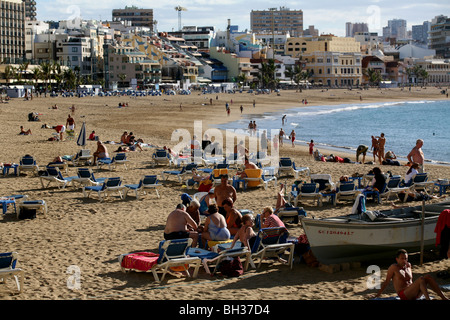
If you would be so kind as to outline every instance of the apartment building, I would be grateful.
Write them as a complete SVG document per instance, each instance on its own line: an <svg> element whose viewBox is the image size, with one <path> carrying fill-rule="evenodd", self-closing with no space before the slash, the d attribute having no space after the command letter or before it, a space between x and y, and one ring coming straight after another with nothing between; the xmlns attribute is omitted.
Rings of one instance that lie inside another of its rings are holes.
<svg viewBox="0 0 450 320"><path fill-rule="evenodd" d="M360 33L369 32L368 25L367 23L357 23L347 22L346 25L346 37L354 37L356 33Z"/></svg>
<svg viewBox="0 0 450 320"><path fill-rule="evenodd" d="M135 49L134 47L108 44L105 44L104 56L106 73L105 82L105 87L110 87L112 83L117 83L122 87L128 87L134 84L140 87L144 87L152 83L159 83L161 79L161 66L156 60L150 60L146 54Z"/></svg>
<svg viewBox="0 0 450 320"><path fill-rule="evenodd" d="M250 25L252 32L257 33L269 33L273 32L278 33L289 33L291 36L298 37L303 35L303 10L291 10L285 7L273 8L267 10L251 10L250 17L251 22Z"/></svg>
<svg viewBox="0 0 450 320"><path fill-rule="evenodd" d="M300 59L305 62L305 69L310 73L310 82L330 86L352 86L361 84L362 76L362 67L361 69L362 55L360 49L360 44L352 38L337 37L333 35L323 35L318 37L312 37L291 38L287 40L285 54Z"/></svg>
<svg viewBox="0 0 450 320"><path fill-rule="evenodd" d="M146 27L150 28L150 31L153 32L154 23L153 16L153 9L147 9L139 8L135 6L127 6L123 9L112 9L112 20L116 22L117 21L127 21L131 22L131 26L140 27Z"/></svg>
<svg viewBox="0 0 450 320"><path fill-rule="evenodd" d="M2 0L0 4L0 60L9 63L14 63L24 58L25 54L25 4L20 0Z"/></svg>
<svg viewBox="0 0 450 320"><path fill-rule="evenodd" d="M37 20L36 19L36 1L34 0L23 0L23 2L25 5L25 14L26 20L33 21Z"/></svg>
<svg viewBox="0 0 450 320"><path fill-rule="evenodd" d="M440 58L450 58L450 19L446 16L441 15L436 17L432 20L430 29L429 34L429 48L436 50L436 56Z"/></svg>
<svg viewBox="0 0 450 320"><path fill-rule="evenodd" d="M440 84L446 84L446 85L450 83L450 62L445 59L420 59L415 61L415 65L418 65L427 71L428 75L426 82Z"/></svg>

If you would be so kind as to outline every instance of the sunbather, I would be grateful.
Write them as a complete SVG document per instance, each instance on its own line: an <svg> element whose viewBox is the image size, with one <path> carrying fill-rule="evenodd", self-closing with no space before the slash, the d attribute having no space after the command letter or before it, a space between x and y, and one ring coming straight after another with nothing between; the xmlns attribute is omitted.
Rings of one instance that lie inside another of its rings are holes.
<svg viewBox="0 0 450 320"><path fill-rule="evenodd" d="M208 212L209 214L205 221L205 223L202 234L202 239L206 240L219 241L229 240L231 236L230 231L228 230L226 221L224 216L219 213L216 204L209 206Z"/></svg>
<svg viewBox="0 0 450 320"><path fill-rule="evenodd" d="M374 298L378 297L384 290L392 280L394 288L401 300L415 300L423 294L427 300L430 300L428 290L428 286L435 292L436 292L441 299L448 300L448 298L443 294L435 280L429 275L422 276L413 282L413 277L411 265L408 261L408 253L402 249L398 251L396 258L396 263L391 265L388 269L386 279L383 283L380 289Z"/></svg>
<svg viewBox="0 0 450 320"><path fill-rule="evenodd" d="M93 161L92 165L95 165L97 159L108 158L109 158L109 155L106 147L101 141L97 141L97 148L96 152L93 153Z"/></svg>
<svg viewBox="0 0 450 320"><path fill-rule="evenodd" d="M193 238L192 247L196 247L198 240L198 235L197 231L198 226L196 223L186 211L186 207L182 204L179 204L174 211L170 213L167 219L166 224L164 231L164 239L169 240L178 239ZM191 232L189 228L193 229Z"/></svg>
<svg viewBox="0 0 450 320"><path fill-rule="evenodd" d="M31 135L32 133L31 134L31 129L26 130L22 127L24 126L20 126L20 133L18 134L23 135Z"/></svg>
<svg viewBox="0 0 450 320"><path fill-rule="evenodd" d="M223 200L222 205L226 212L226 217L227 227L232 235L236 234L240 228L242 224L242 216L240 212L236 209L233 206L233 202L231 198L230 198Z"/></svg>
<svg viewBox="0 0 450 320"><path fill-rule="evenodd" d="M243 247L247 247L248 250L251 250L255 241L257 236L255 232L253 230L254 222L254 218L252 214L247 214L243 216L242 221L242 226L234 237L231 247L232 249L238 240L240 241Z"/></svg>

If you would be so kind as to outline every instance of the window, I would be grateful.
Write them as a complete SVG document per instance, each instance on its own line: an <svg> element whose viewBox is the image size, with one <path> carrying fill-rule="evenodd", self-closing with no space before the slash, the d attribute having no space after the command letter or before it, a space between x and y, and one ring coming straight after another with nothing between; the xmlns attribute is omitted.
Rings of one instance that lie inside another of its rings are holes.
<svg viewBox="0 0 450 320"><path fill-rule="evenodd" d="M75 52L73 53L78 52L78 48L76 47L72 47L72 52Z"/></svg>

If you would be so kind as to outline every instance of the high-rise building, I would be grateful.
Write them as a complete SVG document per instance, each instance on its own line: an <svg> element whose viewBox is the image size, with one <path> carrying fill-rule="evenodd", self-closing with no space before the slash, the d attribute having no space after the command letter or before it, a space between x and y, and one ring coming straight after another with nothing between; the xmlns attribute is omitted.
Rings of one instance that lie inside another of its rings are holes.
<svg viewBox="0 0 450 320"><path fill-rule="evenodd" d="M346 25L346 37L354 37L355 34L359 32L360 33L369 32L368 25L367 23L357 23L347 22Z"/></svg>
<svg viewBox="0 0 450 320"><path fill-rule="evenodd" d="M36 21L36 1L34 0L23 0L23 1L25 5L25 14L26 20Z"/></svg>
<svg viewBox="0 0 450 320"><path fill-rule="evenodd" d="M131 22L131 26L140 27L148 27L152 32L154 24L153 15L153 9L146 9L138 8L134 6L129 7L127 6L123 9L113 9L112 13L112 17L113 21L127 21Z"/></svg>
<svg viewBox="0 0 450 320"><path fill-rule="evenodd" d="M253 33L282 33L284 34L288 33L292 36L297 37L302 36L303 32L303 10L291 10L285 7L278 8L271 8L268 10L252 10L250 15L251 21L250 25Z"/></svg>
<svg viewBox="0 0 450 320"><path fill-rule="evenodd" d="M388 38L394 38L398 40L402 40L407 38L407 21L403 19L394 19L392 20L388 20L388 26L383 28L383 38L387 39Z"/></svg>
<svg viewBox="0 0 450 320"><path fill-rule="evenodd" d="M424 21L422 25L413 25L412 28L412 39L415 41L420 42L418 43L428 44L428 33L430 30L431 26L431 22L429 21Z"/></svg>
<svg viewBox="0 0 450 320"><path fill-rule="evenodd" d="M436 17L432 20L430 29L429 34L429 48L436 50L436 56L442 58L450 58L450 19L446 16L441 15Z"/></svg>
<svg viewBox="0 0 450 320"><path fill-rule="evenodd" d="M1 0L0 11L0 23L1 27L0 40L0 60L9 63L15 63L24 58L25 54L25 4L20 0Z"/></svg>

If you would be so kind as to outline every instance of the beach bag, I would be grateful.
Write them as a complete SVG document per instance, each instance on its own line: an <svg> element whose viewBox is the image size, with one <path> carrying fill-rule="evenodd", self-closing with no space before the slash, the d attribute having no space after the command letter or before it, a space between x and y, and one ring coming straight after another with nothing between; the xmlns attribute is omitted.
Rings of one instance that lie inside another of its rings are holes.
<svg viewBox="0 0 450 320"><path fill-rule="evenodd" d="M23 207L21 208L20 209L18 218L21 220L28 219L35 219L36 217L37 209L32 209Z"/></svg>
<svg viewBox="0 0 450 320"><path fill-rule="evenodd" d="M239 257L235 257L234 259L230 259L230 260L227 259L222 261L219 266L218 270L220 271L222 275L230 277L237 277L243 274L243 267L241 261Z"/></svg>

